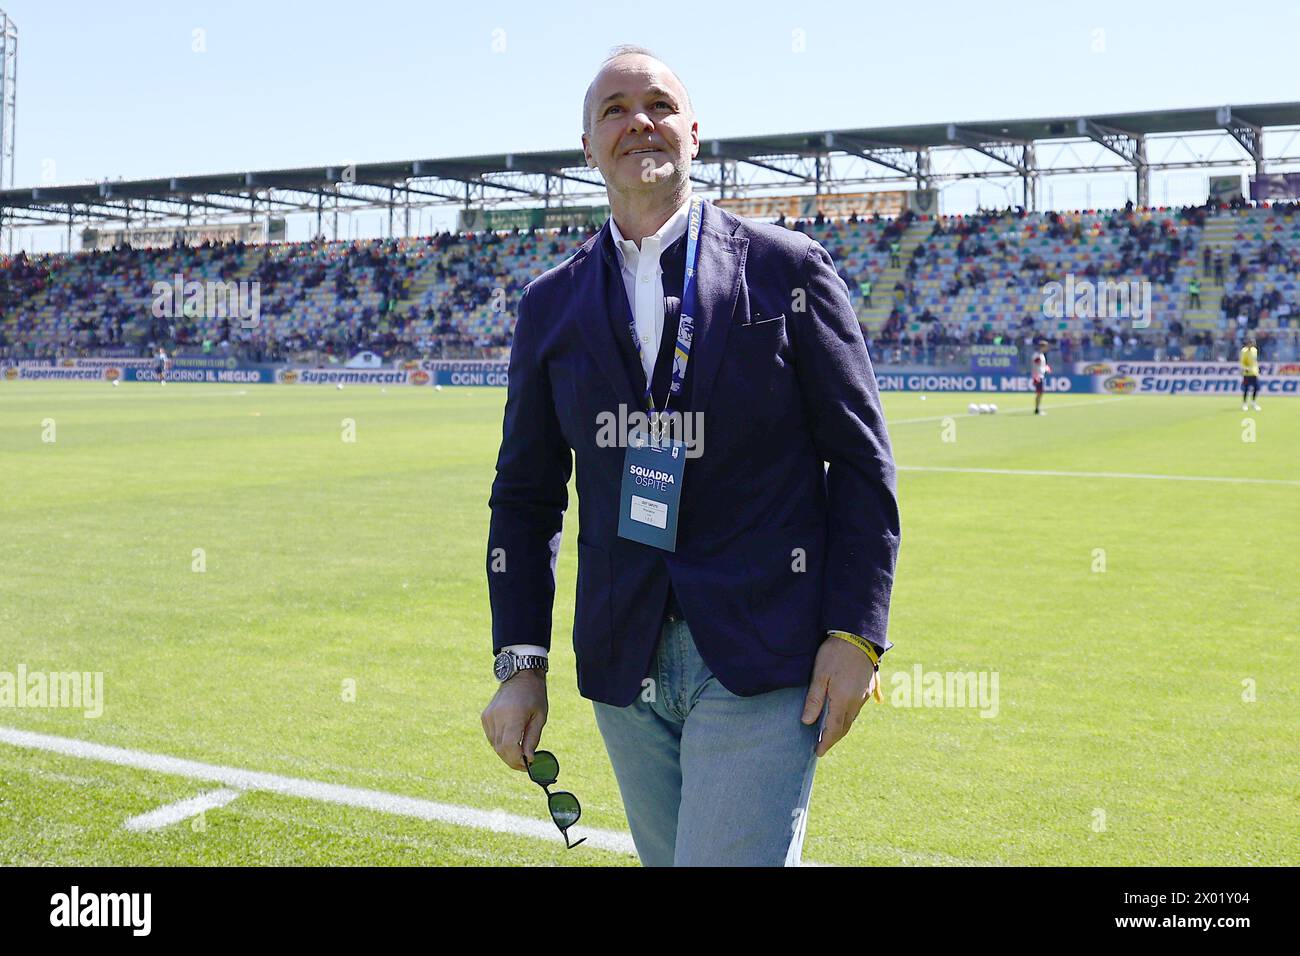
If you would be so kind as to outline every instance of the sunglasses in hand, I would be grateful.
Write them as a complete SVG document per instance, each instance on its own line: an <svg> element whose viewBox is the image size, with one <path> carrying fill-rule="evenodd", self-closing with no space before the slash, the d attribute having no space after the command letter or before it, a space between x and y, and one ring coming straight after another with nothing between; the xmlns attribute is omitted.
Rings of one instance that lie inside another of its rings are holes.
<svg viewBox="0 0 1300 956"><path fill-rule="evenodd" d="M585 837L570 844L567 830L579 820L581 813L581 808L578 800L573 794L566 791L551 792L550 787L555 784L558 778L559 767L557 758L550 751L537 751L532 761L524 757L530 779L542 786L548 797L548 807L553 820L563 835L567 849L573 849L585 841Z"/></svg>

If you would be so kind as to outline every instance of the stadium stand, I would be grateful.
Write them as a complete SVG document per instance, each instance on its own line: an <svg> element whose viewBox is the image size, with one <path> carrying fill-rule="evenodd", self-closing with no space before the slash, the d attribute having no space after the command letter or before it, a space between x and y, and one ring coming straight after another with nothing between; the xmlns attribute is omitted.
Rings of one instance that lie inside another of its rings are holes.
<svg viewBox="0 0 1300 956"><path fill-rule="evenodd" d="M873 283L872 305L857 296L860 317L881 352L905 353L911 361L928 362L945 346L1045 337L1080 359L1122 356L1207 359L1229 351L1246 328L1254 332L1264 347L1294 348L1292 321L1300 262L1300 226L1293 207L1208 210L1202 206L1167 210L1127 208L1123 210L1028 214L1008 211L964 217L912 220L901 234L901 264L888 265L888 241L876 225L817 223L808 232L828 247L842 267L851 290L865 277ZM1044 286L1069 275L1079 282L1149 282L1151 290L1151 327L1138 331L1124 317L1044 316ZM1228 275L1214 267L1220 260L1228 265Z"/></svg>
<svg viewBox="0 0 1300 956"><path fill-rule="evenodd" d="M820 241L835 256L878 363L941 364L964 344L1023 343L1043 336L1055 343L1064 360L1104 358L1234 359L1238 341L1249 330L1257 336L1262 358L1295 359L1300 225L1296 206L1240 206L1031 213L1012 209L969 216L798 222L788 224ZM570 255L591 233L566 229L362 241L221 245L0 257L0 358L35 358L127 347L145 351L161 342L191 354L214 351L254 361L279 361L312 353L324 361L368 348L389 358L498 356L509 346L517 295L531 278ZM1127 318L1043 315L1044 285L1071 275L1075 281L1150 282L1152 314L1149 328L1134 328ZM153 315L154 282L170 282L175 274L196 280L259 282L260 325L249 331L227 316ZM871 303L858 290L863 279L871 282Z"/></svg>

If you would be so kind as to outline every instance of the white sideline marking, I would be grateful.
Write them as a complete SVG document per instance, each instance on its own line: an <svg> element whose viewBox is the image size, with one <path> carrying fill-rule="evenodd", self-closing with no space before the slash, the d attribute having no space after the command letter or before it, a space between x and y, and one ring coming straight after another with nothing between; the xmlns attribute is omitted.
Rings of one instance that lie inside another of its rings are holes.
<svg viewBox="0 0 1300 956"><path fill-rule="evenodd" d="M1054 470L1029 470L932 466L897 466L898 471L908 471L1021 476L1039 476L1085 478L1098 478L1206 482L1300 486L1300 480L1221 476L1195 476L1160 474L1062 471Z"/></svg>
<svg viewBox="0 0 1300 956"><path fill-rule="evenodd" d="M151 812L127 819L124 824L124 828L130 831L141 832L159 829L200 814L208 810L225 806L240 795L240 791L225 788L205 793L161 807Z"/></svg>
<svg viewBox="0 0 1300 956"><path fill-rule="evenodd" d="M962 410L945 415L906 419L890 419L886 417L886 426L917 423L941 421L947 418L955 418L965 416L971 418L984 418L990 416L980 415L970 415ZM1119 396L1089 401L1058 403L1053 403L1047 406L1049 410L1053 410L1074 407L1085 407L1101 405L1125 400L1127 396ZM1000 411L991 417L1017 415L1032 415L1032 408L1025 408ZM1030 393L1002 393L1013 395L1033 395ZM910 394L908 393L893 393L887 392L881 394ZM944 395L961 393L934 393Z"/></svg>
<svg viewBox="0 0 1300 956"><path fill-rule="evenodd" d="M558 841L561 835L550 820L528 818L497 810L488 811L377 791L210 764L0 726L0 743L216 783L242 791L264 791L300 798L515 835ZM600 830L578 826L569 831L572 840L586 836L588 847L635 855L635 847L628 832ZM543 805L540 787L537 798L539 812Z"/></svg>

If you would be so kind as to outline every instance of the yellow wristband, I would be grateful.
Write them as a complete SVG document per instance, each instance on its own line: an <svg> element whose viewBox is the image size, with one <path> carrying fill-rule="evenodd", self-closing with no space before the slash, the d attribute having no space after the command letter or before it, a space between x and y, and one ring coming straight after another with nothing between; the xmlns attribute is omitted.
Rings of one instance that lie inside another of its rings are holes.
<svg viewBox="0 0 1300 956"><path fill-rule="evenodd" d="M852 633L840 630L829 630L828 635L837 637L847 641L862 650L871 660L874 666L879 667L879 656L872 645L864 639Z"/></svg>
<svg viewBox="0 0 1300 956"><path fill-rule="evenodd" d="M828 635L842 639L856 646L868 656L878 674L879 668L879 656L872 644L857 635L840 630L829 630ZM878 703L883 703L877 675L872 695Z"/></svg>

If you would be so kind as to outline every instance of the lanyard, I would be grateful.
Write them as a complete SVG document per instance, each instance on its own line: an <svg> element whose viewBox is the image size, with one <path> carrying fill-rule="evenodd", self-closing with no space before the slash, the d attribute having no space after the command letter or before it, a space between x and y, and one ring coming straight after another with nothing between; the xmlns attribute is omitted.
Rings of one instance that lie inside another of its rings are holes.
<svg viewBox="0 0 1300 956"><path fill-rule="evenodd" d="M696 282L699 238L702 218L702 202L699 197L693 197L688 215L686 255L681 312L674 354L670 387L663 410L654 409L651 381L647 380L642 399L651 422L657 423L660 415L666 411L671 398L682 390L690 355L693 335L693 318L697 295ZM629 326L638 361L638 367L644 368L644 359L636 327L635 313L632 309Z"/></svg>

